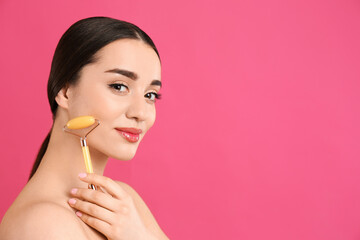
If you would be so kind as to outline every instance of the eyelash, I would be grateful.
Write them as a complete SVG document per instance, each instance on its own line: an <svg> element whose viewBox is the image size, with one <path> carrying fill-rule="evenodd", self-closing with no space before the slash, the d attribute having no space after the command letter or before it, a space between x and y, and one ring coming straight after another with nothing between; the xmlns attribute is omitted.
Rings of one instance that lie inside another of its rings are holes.
<svg viewBox="0 0 360 240"><path fill-rule="evenodd" d="M128 89L129 89L126 85L122 84L109 84L109 88L110 87L116 90L117 91L121 90L120 89L119 87L123 86ZM145 95L151 94L155 95L155 99L159 99L157 100L161 99L161 96L163 96L159 93L154 92L150 92ZM155 101L154 99L153 101Z"/></svg>

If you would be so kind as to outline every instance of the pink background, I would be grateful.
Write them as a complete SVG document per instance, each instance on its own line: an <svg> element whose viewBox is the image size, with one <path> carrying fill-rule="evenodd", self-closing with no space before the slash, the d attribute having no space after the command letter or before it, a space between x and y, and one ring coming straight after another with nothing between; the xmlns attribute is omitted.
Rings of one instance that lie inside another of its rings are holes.
<svg viewBox="0 0 360 240"><path fill-rule="evenodd" d="M304 0L293 1L279 0L169 1L165 0L149 1L48 1L44 0L22 1L0 0L0 11L1 132L0 205L0 218L25 184L37 151L51 124L51 116L46 94L46 85L53 53L60 37L70 25L81 18L103 15L129 21L138 25L153 38L161 54L163 66L163 99L157 103L157 121L142 143L135 158L129 162L110 161L106 175L129 184L136 189L148 205L165 233L172 239L238 239L247 240L274 239L278 240L315 239L337 240L360 239L360 113L360 3L356 0Z"/></svg>

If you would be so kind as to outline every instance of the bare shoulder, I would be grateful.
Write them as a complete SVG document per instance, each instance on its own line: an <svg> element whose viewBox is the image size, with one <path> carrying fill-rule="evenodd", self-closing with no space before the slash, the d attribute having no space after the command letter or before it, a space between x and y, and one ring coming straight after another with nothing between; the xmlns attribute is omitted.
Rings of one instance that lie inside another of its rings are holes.
<svg viewBox="0 0 360 240"><path fill-rule="evenodd" d="M0 226L0 238L6 240L21 239L25 240L30 239L51 239L55 240L76 239L86 239L86 235L77 219L73 217L73 213L62 206L51 202L37 202L39 203L30 204L10 213L9 215L5 216Z"/></svg>
<svg viewBox="0 0 360 240"><path fill-rule="evenodd" d="M144 222L145 226L154 234L161 239L168 239L164 233L161 229L153 215L148 207L139 194L129 185L123 182L117 181L116 181L132 198L134 201L135 205L138 210L141 217Z"/></svg>

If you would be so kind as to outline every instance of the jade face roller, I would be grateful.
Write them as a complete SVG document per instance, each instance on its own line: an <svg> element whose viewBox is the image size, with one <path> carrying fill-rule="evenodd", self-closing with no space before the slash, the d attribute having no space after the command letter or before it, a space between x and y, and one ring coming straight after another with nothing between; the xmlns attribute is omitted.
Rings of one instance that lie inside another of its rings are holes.
<svg viewBox="0 0 360 240"><path fill-rule="evenodd" d="M83 155L87 172L89 173L93 173L93 170L88 146L86 140L87 135L95 129L100 123L100 121L91 116L81 116L72 119L63 127L63 131L64 131L77 136L80 137L80 141ZM86 128L90 128L86 133L84 136L75 133L73 130L85 129ZM89 188L95 190L97 189L97 186L93 185L94 184L89 184Z"/></svg>

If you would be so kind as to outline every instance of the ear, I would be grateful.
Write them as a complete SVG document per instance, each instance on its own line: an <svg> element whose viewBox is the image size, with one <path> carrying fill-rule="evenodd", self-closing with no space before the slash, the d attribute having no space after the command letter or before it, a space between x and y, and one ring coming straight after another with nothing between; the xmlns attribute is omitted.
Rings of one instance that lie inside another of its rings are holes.
<svg viewBox="0 0 360 240"><path fill-rule="evenodd" d="M68 109L68 101L69 103L68 95L69 89L67 84L65 87L64 87L60 90L55 98L55 100L59 106L65 109Z"/></svg>

